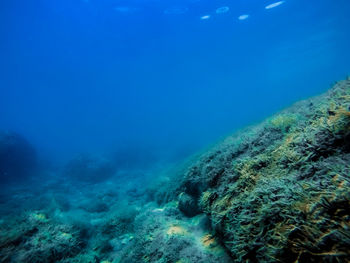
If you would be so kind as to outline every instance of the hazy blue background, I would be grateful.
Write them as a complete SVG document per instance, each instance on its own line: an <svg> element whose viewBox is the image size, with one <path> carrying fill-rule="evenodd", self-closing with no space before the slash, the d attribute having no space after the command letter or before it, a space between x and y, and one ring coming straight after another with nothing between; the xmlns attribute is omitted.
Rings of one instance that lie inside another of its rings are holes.
<svg viewBox="0 0 350 263"><path fill-rule="evenodd" d="M44 157L64 161L81 152L103 152L118 148L122 144L180 156L198 149L247 124L258 121L297 100L320 93L328 88L333 81L344 78L350 71L350 15L350 0L287 0L281 6L268 10L263 8L275 1L257 0L215 1L105 0L9 0L0 2L0 129L19 131L36 145ZM185 14L165 14L164 10L174 7L189 8ZM219 15L215 14L216 7L230 6L229 13ZM246 21L240 21L236 18L243 14L251 15ZM202 15L212 15L209 20L199 20Z"/></svg>

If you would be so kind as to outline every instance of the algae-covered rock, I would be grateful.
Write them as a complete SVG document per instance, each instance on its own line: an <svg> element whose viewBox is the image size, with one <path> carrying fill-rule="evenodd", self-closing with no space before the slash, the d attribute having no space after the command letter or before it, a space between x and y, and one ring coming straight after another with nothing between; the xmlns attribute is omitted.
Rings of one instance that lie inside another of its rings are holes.
<svg viewBox="0 0 350 263"><path fill-rule="evenodd" d="M350 79L338 83L324 95L300 102L258 125L244 130L228 138L203 155L188 168L180 188L176 191L186 193L186 198L198 204L201 210L209 216L213 228L221 238L235 262L349 262L350 252Z"/></svg>
<svg viewBox="0 0 350 263"><path fill-rule="evenodd" d="M0 262L26 262L30 263L49 262L57 262L63 259L71 257L78 254L82 248L83 244L82 234L80 230L70 225L61 224L57 222L53 222L46 214L39 212L33 212L28 215L24 214L15 218L8 218L7 223L0 226Z"/></svg>
<svg viewBox="0 0 350 263"><path fill-rule="evenodd" d="M196 199L193 197L185 193L181 193L179 196L178 201L179 201L178 206L179 210L185 214L186 215L190 217L194 216L200 213L197 203Z"/></svg>
<svg viewBox="0 0 350 263"><path fill-rule="evenodd" d="M219 242L217 242L216 237L207 232L205 228L205 215L201 215L191 218L184 217L176 208L175 202L167 204L164 208L147 209L136 217L135 224L135 234L131 240L129 239L123 250L119 251L120 263L138 262L161 263L167 262L200 263L228 263L232 261Z"/></svg>
<svg viewBox="0 0 350 263"><path fill-rule="evenodd" d="M32 175L37 165L37 158L35 150L29 142L19 134L11 132L0 132L0 183L9 183L7 182L17 183L28 177Z"/></svg>

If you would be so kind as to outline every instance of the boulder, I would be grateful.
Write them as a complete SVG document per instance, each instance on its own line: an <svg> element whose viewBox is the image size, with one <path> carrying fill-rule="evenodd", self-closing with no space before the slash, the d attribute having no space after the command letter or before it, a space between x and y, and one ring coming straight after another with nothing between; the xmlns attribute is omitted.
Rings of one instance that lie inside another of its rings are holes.
<svg viewBox="0 0 350 263"><path fill-rule="evenodd" d="M19 182L26 178L32 176L34 172L37 167L37 157L36 152L33 147L25 138L18 134L13 132L0 132L0 183Z"/></svg>
<svg viewBox="0 0 350 263"><path fill-rule="evenodd" d="M350 79L339 82L326 93L320 96L299 102L258 125L243 130L227 138L202 155L188 167L180 189L187 194L181 194L179 198L179 209L190 216L196 209L195 200L198 198L201 211L206 213L210 219L212 227L221 238L234 262L347 262L350 254L350 111Z"/></svg>

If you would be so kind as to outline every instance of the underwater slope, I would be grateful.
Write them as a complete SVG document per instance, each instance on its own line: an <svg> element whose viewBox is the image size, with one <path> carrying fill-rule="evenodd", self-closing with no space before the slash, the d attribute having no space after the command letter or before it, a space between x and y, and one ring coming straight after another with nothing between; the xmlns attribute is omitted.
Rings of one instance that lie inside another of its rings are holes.
<svg viewBox="0 0 350 263"><path fill-rule="evenodd" d="M47 178L39 185L35 179L32 183L16 184L3 188L0 194L0 262L19 262L42 263L51 262L72 263L204 263L259 262L350 262L350 78L338 83L324 95L300 102L258 125L241 131L229 137L208 151L177 167L175 173L172 166L160 170L138 171L126 170L111 176L110 163L103 160L78 157L69 162L66 171L52 170L53 176ZM27 153L25 145L15 136L4 136L2 143L4 150L15 145L19 153ZM146 184L155 174L158 178L154 185ZM12 171L9 162L4 162L3 170Z"/></svg>
<svg viewBox="0 0 350 263"><path fill-rule="evenodd" d="M203 155L188 168L180 187L178 200L180 209L189 216L204 212L210 217L211 225L230 253L235 262L350 262L350 78L335 84L333 88L323 95L300 102L258 125L240 132L228 138Z"/></svg>

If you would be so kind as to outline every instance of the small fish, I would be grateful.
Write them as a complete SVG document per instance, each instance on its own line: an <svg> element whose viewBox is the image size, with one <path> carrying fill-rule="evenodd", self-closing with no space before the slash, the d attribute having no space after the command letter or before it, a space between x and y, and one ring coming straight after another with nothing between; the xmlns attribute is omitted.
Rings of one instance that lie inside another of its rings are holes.
<svg viewBox="0 0 350 263"><path fill-rule="evenodd" d="M200 19L202 20L206 20L210 18L212 16L208 15L203 15L205 16L201 16Z"/></svg>
<svg viewBox="0 0 350 263"><path fill-rule="evenodd" d="M229 11L229 7L227 6L222 6L224 7L220 7L216 9L216 13L219 14L227 13Z"/></svg>
<svg viewBox="0 0 350 263"><path fill-rule="evenodd" d="M245 14L240 16L237 18L240 20L245 20L249 18L249 15Z"/></svg>
<svg viewBox="0 0 350 263"><path fill-rule="evenodd" d="M265 9L271 9L281 5L286 1L278 1L280 2L276 2L265 7Z"/></svg>

